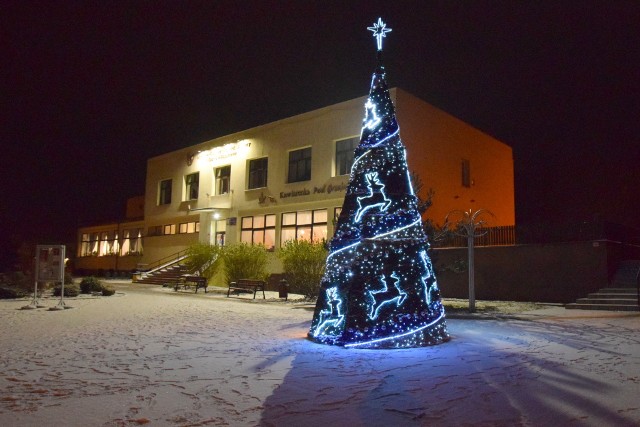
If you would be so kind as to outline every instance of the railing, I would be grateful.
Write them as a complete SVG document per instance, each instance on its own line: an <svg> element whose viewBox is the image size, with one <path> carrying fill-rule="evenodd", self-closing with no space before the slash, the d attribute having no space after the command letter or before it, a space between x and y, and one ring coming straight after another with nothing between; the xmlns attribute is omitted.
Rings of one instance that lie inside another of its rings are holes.
<svg viewBox="0 0 640 427"><path fill-rule="evenodd" d="M147 272L154 270L161 266L175 262L186 256L187 250L183 250L176 253L167 256L151 263L145 265L144 271Z"/></svg>
<svg viewBox="0 0 640 427"><path fill-rule="evenodd" d="M640 230L608 222L578 222L574 223L531 224L525 225L489 227L479 231L487 233L475 239L474 244L478 246L554 243L603 240L618 242L623 245L623 249L629 252L625 257L631 259L637 259L637 254L640 247ZM437 248L452 247L466 247L467 243L466 237L457 236L450 232L435 238L430 239L432 246Z"/></svg>
<svg viewBox="0 0 640 427"><path fill-rule="evenodd" d="M491 227L477 230L479 234L485 233L474 240L474 245L479 246L512 245L516 244L516 230L515 226L500 226L496 227ZM467 238L462 236L455 235L451 233L447 233L441 237L431 242L433 247L439 248L452 247L467 247Z"/></svg>

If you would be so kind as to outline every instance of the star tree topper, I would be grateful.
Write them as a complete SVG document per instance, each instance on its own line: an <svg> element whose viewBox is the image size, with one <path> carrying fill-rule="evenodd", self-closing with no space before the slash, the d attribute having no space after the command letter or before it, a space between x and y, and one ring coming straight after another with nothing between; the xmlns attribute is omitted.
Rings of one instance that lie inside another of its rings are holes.
<svg viewBox="0 0 640 427"><path fill-rule="evenodd" d="M386 37L386 33L392 31L392 29L386 27L386 22L385 24L380 17L377 22L373 24L373 27L367 27L367 29L373 32L373 36L377 39L377 47L378 51L382 51L382 37Z"/></svg>

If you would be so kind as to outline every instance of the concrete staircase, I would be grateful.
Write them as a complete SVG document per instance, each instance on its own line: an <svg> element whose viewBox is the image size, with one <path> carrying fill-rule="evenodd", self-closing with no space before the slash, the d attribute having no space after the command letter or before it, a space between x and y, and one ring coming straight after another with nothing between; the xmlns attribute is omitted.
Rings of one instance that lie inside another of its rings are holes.
<svg viewBox="0 0 640 427"><path fill-rule="evenodd" d="M599 310L626 311L640 311L638 304L637 291L635 288L608 288L601 288L598 292L588 294L587 298L580 298L574 303L567 304L564 308L568 309Z"/></svg>
<svg viewBox="0 0 640 427"><path fill-rule="evenodd" d="M138 283L153 284L162 285L166 283L175 283L180 276L188 273L187 269L184 265L177 263L144 274L137 282Z"/></svg>
<svg viewBox="0 0 640 427"><path fill-rule="evenodd" d="M602 288L597 292L588 294L587 298L580 298L575 303L567 304L564 308L571 309L600 310L627 311L640 311L638 295L638 281L640 278L640 260L621 261L610 287Z"/></svg>

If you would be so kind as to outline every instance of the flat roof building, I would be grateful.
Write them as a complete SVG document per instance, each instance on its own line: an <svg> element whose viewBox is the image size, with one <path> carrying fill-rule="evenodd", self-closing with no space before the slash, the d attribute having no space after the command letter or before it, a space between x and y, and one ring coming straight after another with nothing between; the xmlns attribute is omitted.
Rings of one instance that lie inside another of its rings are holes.
<svg viewBox="0 0 640 427"><path fill-rule="evenodd" d="M76 268L128 270L169 257L198 241L222 245L239 242L260 243L274 251L289 239L331 239L334 229L334 219L341 208L348 182L354 149L358 146L366 96L358 98L218 138L148 159L144 200L144 218L120 223L80 228L78 232L79 241ZM433 189L433 204L424 216L441 225L450 210L487 209L495 215L495 226L515 225L513 156L510 147L402 90L395 88L390 90L400 128L400 136L407 150L409 169L418 175L423 183L422 195ZM274 260L271 271L278 272L279 264Z"/></svg>

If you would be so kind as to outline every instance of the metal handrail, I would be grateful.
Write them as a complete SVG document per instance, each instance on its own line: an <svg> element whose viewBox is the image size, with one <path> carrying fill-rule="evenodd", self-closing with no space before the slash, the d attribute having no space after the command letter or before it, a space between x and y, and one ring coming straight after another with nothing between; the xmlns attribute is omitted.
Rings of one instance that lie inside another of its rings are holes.
<svg viewBox="0 0 640 427"><path fill-rule="evenodd" d="M167 256L151 263L147 265L146 271L150 271L160 266L171 262L172 261L176 261L185 255L186 255L187 251L186 249Z"/></svg>

